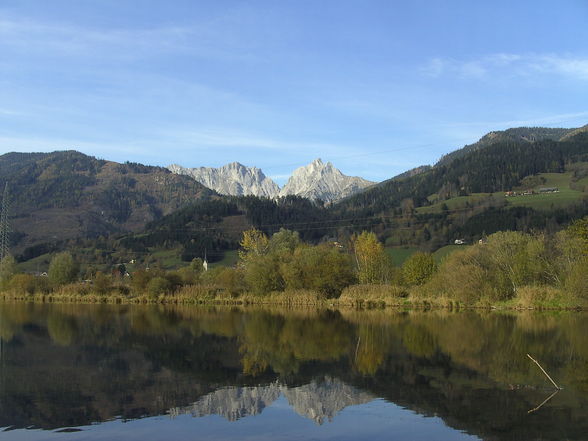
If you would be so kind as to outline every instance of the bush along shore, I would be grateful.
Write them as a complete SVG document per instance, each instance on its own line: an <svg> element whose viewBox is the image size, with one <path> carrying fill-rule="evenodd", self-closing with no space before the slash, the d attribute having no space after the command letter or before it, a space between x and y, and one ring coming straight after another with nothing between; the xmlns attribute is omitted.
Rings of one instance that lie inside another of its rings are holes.
<svg viewBox="0 0 588 441"><path fill-rule="evenodd" d="M353 236L346 245L333 242L311 245L302 242L297 232L282 229L270 237L255 229L243 233L238 263L233 267L218 267L205 271L202 259L195 259L188 265L172 272L156 268L140 269L130 274L122 268L107 274L96 272L83 281L78 281L78 266L68 252L56 254L51 261L48 274L42 276L18 273L14 259L8 255L0 263L0 299L41 302L231 304L318 305L361 307L387 306L406 307L438 306L465 307L546 308L552 309L583 308L588 307L588 217L577 221L565 230L552 235L540 234L536 235L510 231L496 233L482 239L478 243L453 252L438 265L430 253L418 252L409 257L401 266L394 266L374 232L366 232Z"/></svg>

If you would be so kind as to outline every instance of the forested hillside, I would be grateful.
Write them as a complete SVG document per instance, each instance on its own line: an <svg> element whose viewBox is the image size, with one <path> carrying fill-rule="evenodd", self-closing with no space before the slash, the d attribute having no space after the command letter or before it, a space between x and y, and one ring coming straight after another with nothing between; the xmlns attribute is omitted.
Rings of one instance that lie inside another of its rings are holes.
<svg viewBox="0 0 588 441"><path fill-rule="evenodd" d="M575 135L579 129L551 128L537 127L520 127L516 128L512 128L502 131L494 131L485 135L477 142L466 146L460 149L443 156L438 164L446 164L459 157L461 157L472 151L478 150L491 145L503 142L532 143L539 141L548 140L559 141L566 137Z"/></svg>
<svg viewBox="0 0 588 441"><path fill-rule="evenodd" d="M122 164L98 159L75 151L63 151L50 153L10 153L0 156L0 184L3 188L8 183L12 233L13 250L31 257L48 249L53 249L56 244L68 239L92 237L142 229L147 223L163 216L194 200L210 198L214 193L188 177L175 175L163 168L131 163Z"/></svg>
<svg viewBox="0 0 588 441"><path fill-rule="evenodd" d="M588 133L580 133L564 141L541 140L533 143L526 141L502 141L465 153L446 163L404 174L327 208L302 198L291 197L274 200L253 197L233 198L193 204L148 225L144 232L121 238L120 245L131 253L163 248L181 250L182 261L206 255L212 261L220 259L224 250L237 249L241 233L248 228L255 227L270 235L282 228L298 231L304 240L316 243L322 240L336 240L345 243L354 232L371 229L389 246L409 245L432 251L462 238L467 244L500 230L542 231L555 232L588 213L588 177ZM535 188L538 193L542 186L556 186L562 190L551 194L535 194L508 199L505 195L508 190Z"/></svg>
<svg viewBox="0 0 588 441"><path fill-rule="evenodd" d="M449 162L442 162L425 172L402 179L391 179L337 204L330 209L332 217L349 219L351 224L375 229L389 245L421 244L432 250L462 236L469 240L477 240L483 235L502 230L558 229L588 212L588 193L584 182L588 173L588 133L581 132L563 141L543 140L531 143L524 141L502 141L465 153ZM524 188L533 193L540 192L542 187L548 187L551 179L563 184L555 194L530 194L525 198L506 198L505 192Z"/></svg>
<svg viewBox="0 0 588 441"><path fill-rule="evenodd" d="M144 232L125 236L119 240L119 247L128 251L128 256L146 252L154 248L174 248L180 250L182 261L188 261L206 256L209 261L213 262L221 259L224 251L238 248L243 231L255 227L270 234L284 228L295 230L300 229L302 239L315 242L331 232L326 220L328 211L320 205L298 196L289 196L275 200L250 196L244 197L226 197L222 199L195 203L185 207L159 220L149 223ZM318 228L308 228L309 224Z"/></svg>
<svg viewBox="0 0 588 441"><path fill-rule="evenodd" d="M217 195L186 176L172 174L165 169L128 163L122 164L100 160L73 151L44 154L7 154L0 157L0 186L8 182L12 200L13 252L23 261L64 248L78 248L88 262L107 264L129 259L167 259L168 267L206 255L209 261L222 260L225 251L238 249L242 231L254 227L270 235L283 228L299 232L302 239L309 242L332 241L346 242L352 234L366 230L373 230L387 247L409 246L431 251L460 240L468 244L500 230L540 231L555 232L588 213L588 133L584 130L533 129L533 133L520 129L514 129L482 138L477 148L467 147L432 167L421 167L374 186L363 192L326 207L303 198L291 196L275 200L253 197L225 197ZM547 139L564 136L562 140Z"/></svg>

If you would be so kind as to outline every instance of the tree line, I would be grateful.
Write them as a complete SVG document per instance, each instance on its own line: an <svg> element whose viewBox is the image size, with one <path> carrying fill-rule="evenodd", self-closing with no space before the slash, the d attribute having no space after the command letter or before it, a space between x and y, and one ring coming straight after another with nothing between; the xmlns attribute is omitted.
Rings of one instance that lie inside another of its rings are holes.
<svg viewBox="0 0 588 441"><path fill-rule="evenodd" d="M508 231L493 233L476 244L454 252L438 264L430 253L422 252L413 253L400 267L394 265L384 247L375 234L367 231L354 235L345 243L329 241L315 245L302 241L297 231L283 229L271 235L254 228L244 232L240 242L239 259L235 266L218 266L206 271L200 258L177 270L165 271L157 267L139 269L129 274L121 264L108 273L97 272L81 283L76 262L69 252L58 253L53 257L46 277L17 273L14 259L8 255L0 264L0 287L4 292L23 295L49 294L67 291L72 296L95 295L99 297L142 298L149 301L192 301L221 299L235 301L244 299L280 301L280 297L312 292L317 295L312 299L339 300L354 304L395 304L421 302L472 305L509 304L513 306L537 306L552 307L583 306L588 299L588 216L573 223L569 228L552 235Z"/></svg>

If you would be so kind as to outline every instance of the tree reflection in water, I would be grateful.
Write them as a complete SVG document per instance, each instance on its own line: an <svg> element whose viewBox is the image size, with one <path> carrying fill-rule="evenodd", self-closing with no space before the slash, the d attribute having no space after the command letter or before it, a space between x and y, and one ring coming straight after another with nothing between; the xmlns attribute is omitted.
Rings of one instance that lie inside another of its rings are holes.
<svg viewBox="0 0 588 441"><path fill-rule="evenodd" d="M119 417L125 419L168 414L221 415L230 421L259 413L283 395L294 411L319 423L327 422L345 407L383 398L424 415L439 415L449 426L483 437L498 439L582 439L588 429L588 325L585 313L409 312L340 310L296 310L182 307L172 308L135 306L20 304L0 304L0 336L2 340L0 383L0 427L36 427L50 429L83 425ZM528 352L540 359L565 390L553 397L545 376L525 357Z"/></svg>

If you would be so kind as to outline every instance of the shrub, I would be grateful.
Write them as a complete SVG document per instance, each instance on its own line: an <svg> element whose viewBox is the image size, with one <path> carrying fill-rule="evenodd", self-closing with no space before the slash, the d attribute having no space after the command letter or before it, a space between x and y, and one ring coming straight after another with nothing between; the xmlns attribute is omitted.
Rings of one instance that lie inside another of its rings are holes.
<svg viewBox="0 0 588 441"><path fill-rule="evenodd" d="M416 252L407 259L402 266L403 279L408 286L417 286L423 284L430 279L437 269L437 265L431 253Z"/></svg>
<svg viewBox="0 0 588 441"><path fill-rule="evenodd" d="M564 292L553 287L547 286L529 286L520 287L517 291L516 300L518 300L521 306L540 306L548 304L552 304L554 306L564 306L561 304L564 299Z"/></svg>
<svg viewBox="0 0 588 441"><path fill-rule="evenodd" d="M117 285L115 288L118 292L121 295L125 296L129 296L130 294L130 289L128 286L124 285Z"/></svg>
<svg viewBox="0 0 588 441"><path fill-rule="evenodd" d="M183 284L182 278L180 274L177 273L179 272L167 272L164 277L169 281L170 285L170 291L174 291L180 288Z"/></svg>
<svg viewBox="0 0 588 441"><path fill-rule="evenodd" d="M274 291L279 291L284 289L284 280L281 274L278 260L268 254L263 256L256 256L255 259L250 259L246 264L244 268L244 278L248 287L253 293L260 294L265 294Z"/></svg>
<svg viewBox="0 0 588 441"><path fill-rule="evenodd" d="M337 297L344 288L350 285L356 280L350 256L341 252L337 249L326 245L313 247L304 246L296 249L290 262L282 264L280 269L288 289L307 289L316 290L328 297Z"/></svg>
<svg viewBox="0 0 588 441"><path fill-rule="evenodd" d="M217 296L218 290L215 286L209 285L188 285L182 287L176 295L177 298L183 300L191 300L197 302L201 301L214 300Z"/></svg>
<svg viewBox="0 0 588 441"><path fill-rule="evenodd" d="M110 290L112 282L110 277L101 272L97 272L93 281L94 291L98 294L102 295L107 294Z"/></svg>
<svg viewBox="0 0 588 441"><path fill-rule="evenodd" d="M408 292L401 287L388 285L354 285L345 288L339 298L339 302L346 305L360 306L364 304L369 304L373 303L378 304L397 304L400 300L408 296Z"/></svg>
<svg viewBox="0 0 588 441"><path fill-rule="evenodd" d="M172 285L168 279L164 277L159 276L152 278L149 282L147 286L147 291L150 297L154 298L160 296L158 295L169 293L172 289Z"/></svg>
<svg viewBox="0 0 588 441"><path fill-rule="evenodd" d="M8 283L8 288L14 292L18 293L35 294L35 277L31 275L27 274L17 274L12 277Z"/></svg>
<svg viewBox="0 0 588 441"><path fill-rule="evenodd" d="M134 272L131 276L131 287L135 293L140 294L144 293L147 289L147 285L148 285L154 273L142 269Z"/></svg>
<svg viewBox="0 0 588 441"><path fill-rule="evenodd" d="M12 277L16 272L16 262L14 258L10 255L6 255L0 262L0 289L4 289L8 284Z"/></svg>
<svg viewBox="0 0 588 441"><path fill-rule="evenodd" d="M181 268L176 272L180 277L182 281L182 285L189 285L196 284L199 280L200 276L203 271L203 262L200 258L196 258L192 260L190 265Z"/></svg>
<svg viewBox="0 0 588 441"><path fill-rule="evenodd" d="M573 298L585 301L588 301L588 258L579 261L572 265L566 278L564 284L565 289Z"/></svg>
<svg viewBox="0 0 588 441"><path fill-rule="evenodd" d="M484 249L477 245L453 253L446 257L438 270L425 285L421 286L416 292L417 296L422 296L430 298L446 298L466 303L474 303L482 299L494 299L496 284L492 279L483 255Z"/></svg>
<svg viewBox="0 0 588 441"><path fill-rule="evenodd" d="M492 271L496 275L495 279L500 283L500 290L503 295L503 301L513 297L520 286L538 283L546 283L549 279L550 268L548 266L549 259L546 253L545 240L543 236L536 237L519 232L506 231L495 233L488 238L488 242L485 246L485 252L492 265Z"/></svg>
<svg viewBox="0 0 588 441"><path fill-rule="evenodd" d="M50 281L45 277L40 277L27 274L15 274L8 283L8 288L18 294L38 294L36 293L46 294L51 291Z"/></svg>
<svg viewBox="0 0 588 441"><path fill-rule="evenodd" d="M55 255L50 262L48 274L50 282L56 285L62 285L73 282L76 278L79 270L78 266L75 262L71 254L67 252L62 252Z"/></svg>
<svg viewBox="0 0 588 441"><path fill-rule="evenodd" d="M242 292L244 283L242 275L240 271L234 268L225 267L217 273L216 281L217 285L226 290L229 294L233 295L237 295L238 293Z"/></svg>

